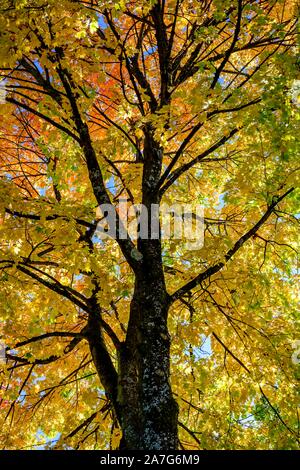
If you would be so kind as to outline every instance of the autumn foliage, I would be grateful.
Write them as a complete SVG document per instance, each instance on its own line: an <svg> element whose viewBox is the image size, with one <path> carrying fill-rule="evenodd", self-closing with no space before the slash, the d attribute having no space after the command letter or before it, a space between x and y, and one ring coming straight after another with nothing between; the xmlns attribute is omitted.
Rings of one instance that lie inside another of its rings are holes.
<svg viewBox="0 0 300 470"><path fill-rule="evenodd" d="M300 339L298 302L299 156L299 55L296 2L289 0L120 0L114 1L0 0L0 84L7 97L0 106L0 339L6 346L6 358L0 362L0 449L30 449L40 445L60 449L110 449L120 448L161 449L296 449L300 441L299 391L300 367L292 358L294 342ZM118 204L119 197L126 198L129 206L140 203L200 204L204 206L204 247L188 250L184 240L99 239L96 228L101 218L99 204Z"/></svg>

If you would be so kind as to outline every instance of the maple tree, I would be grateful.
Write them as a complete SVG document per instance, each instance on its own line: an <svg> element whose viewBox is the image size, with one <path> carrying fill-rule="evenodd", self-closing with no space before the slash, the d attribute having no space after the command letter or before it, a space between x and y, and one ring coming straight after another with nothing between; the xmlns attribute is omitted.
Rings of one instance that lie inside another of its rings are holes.
<svg viewBox="0 0 300 470"><path fill-rule="evenodd" d="M289 0L158 0L108 1L0 0L0 69L7 100L1 105L0 144L0 215L1 219L0 270L0 337L6 345L6 360L1 362L0 386L1 449L34 448L39 445L62 449L197 449L298 448L300 440L299 415L299 366L291 360L293 341L300 338L296 285L297 279L298 182L299 76L296 2ZM120 238L100 240L97 229L101 216L98 205L118 203L119 196L127 199L129 205L143 203L147 209L153 204L198 203L205 206L204 247L190 250L182 240Z"/></svg>

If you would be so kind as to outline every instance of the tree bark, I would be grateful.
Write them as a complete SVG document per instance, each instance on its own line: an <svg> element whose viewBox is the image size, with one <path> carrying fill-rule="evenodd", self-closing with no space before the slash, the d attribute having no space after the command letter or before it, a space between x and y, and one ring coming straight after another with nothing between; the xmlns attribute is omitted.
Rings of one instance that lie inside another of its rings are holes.
<svg viewBox="0 0 300 470"><path fill-rule="evenodd" d="M173 450L177 448L177 428L178 408L172 394L169 378L170 374L170 340L167 327L168 299L164 288L159 281L149 278L148 272L142 280L137 281L134 295L131 306L131 319L128 329L127 339L123 345L120 356L119 389L118 399L120 404L121 414L121 425L123 433L123 437L120 448L125 449L158 450Z"/></svg>
<svg viewBox="0 0 300 470"><path fill-rule="evenodd" d="M158 183L161 172L162 152L153 138L152 129L148 128L146 132L144 147L143 192L142 202L148 213L148 238L139 238L137 246L138 250L142 257L140 269L136 273L135 287L132 302L126 340L121 349L120 360L119 385L119 398L122 412L121 426L124 433L120 448L127 449L156 450L172 450L177 449L178 441L177 426L178 414L178 406L173 397L170 382L170 339L167 323L170 299L166 289L163 268L160 229L156 239L151 237L151 221L157 218L155 226L159 227L159 214L152 211L152 204L159 204Z"/></svg>

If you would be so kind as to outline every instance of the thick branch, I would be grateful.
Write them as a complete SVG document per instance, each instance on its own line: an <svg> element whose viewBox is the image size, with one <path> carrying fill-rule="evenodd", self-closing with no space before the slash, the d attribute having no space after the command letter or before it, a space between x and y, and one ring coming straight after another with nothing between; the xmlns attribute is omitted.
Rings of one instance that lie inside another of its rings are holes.
<svg viewBox="0 0 300 470"><path fill-rule="evenodd" d="M101 329L101 311L98 305L95 296L91 300L91 308L92 312L89 316L86 334L94 364L100 380L108 397L112 402L119 421L121 417L120 412L120 407L118 401L118 375L104 341Z"/></svg>
<svg viewBox="0 0 300 470"><path fill-rule="evenodd" d="M171 76L170 71L170 49L168 40L167 35L166 26L164 22L164 13L162 8L160 2L156 2L151 12L152 19L155 26L155 33L158 51L159 58L160 74L161 80L160 78L161 87L160 94L161 106L162 106L168 103L169 95L169 77Z"/></svg>
<svg viewBox="0 0 300 470"><path fill-rule="evenodd" d="M224 260L210 267L206 270L198 275L193 279L187 283L170 296L171 302L173 302L189 292L194 288L199 285L204 281L221 270L226 264L243 245L255 234L271 215L274 211L275 207L289 194L295 189L291 187L288 191L281 196L273 197L273 202L269 205L267 210L257 223L237 241L231 249L224 255Z"/></svg>

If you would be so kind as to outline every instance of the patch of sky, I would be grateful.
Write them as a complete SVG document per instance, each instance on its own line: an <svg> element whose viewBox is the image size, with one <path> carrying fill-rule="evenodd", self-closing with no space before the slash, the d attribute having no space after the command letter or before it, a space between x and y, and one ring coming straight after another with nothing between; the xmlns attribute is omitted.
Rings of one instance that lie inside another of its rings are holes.
<svg viewBox="0 0 300 470"><path fill-rule="evenodd" d="M203 334L200 335L202 342L200 346L193 346L193 354L195 358L196 361L201 359L208 358L212 355L211 340L210 336L207 336Z"/></svg>
<svg viewBox="0 0 300 470"><path fill-rule="evenodd" d="M107 24L105 19L103 15L99 13L96 13L97 18L98 20L98 24L101 29L105 29L107 28Z"/></svg>
<svg viewBox="0 0 300 470"><path fill-rule="evenodd" d="M245 417L241 417L235 420L239 423L237 424L241 425L244 428L258 428L261 424L257 421L256 420L254 415L251 414Z"/></svg>
<svg viewBox="0 0 300 470"><path fill-rule="evenodd" d="M259 404L253 398L249 406L253 409L253 413L250 413L245 416L245 414L241 414L241 415L235 417L235 413L234 412L232 417L234 421L235 421L241 426L245 428L258 428L261 424L258 419L257 421L256 415L259 415L260 413L268 408L268 404L267 406L262 404L259 405L261 405L258 410L257 408Z"/></svg>
<svg viewBox="0 0 300 470"><path fill-rule="evenodd" d="M42 450L46 449L53 448L59 440L61 436L61 433L57 432L55 436L53 438L49 438L45 432L40 428L39 428L36 434L36 437L39 443L40 440L40 443L34 447L38 450Z"/></svg>
<svg viewBox="0 0 300 470"><path fill-rule="evenodd" d="M34 384L38 384L36 383L44 381L46 380L46 376L38 376L37 374L33 374L35 377L32 382Z"/></svg>
<svg viewBox="0 0 300 470"><path fill-rule="evenodd" d="M112 269L117 278L120 278L121 276L121 270L120 266L116 264L117 265L113 265Z"/></svg>
<svg viewBox="0 0 300 470"><path fill-rule="evenodd" d="M294 277L299 275L300 271L300 268L296 267L290 267L287 260L282 259L283 263L286 267L286 271L282 271L284 270L276 267L273 268L273 272L279 275L282 282L294 282Z"/></svg>
<svg viewBox="0 0 300 470"><path fill-rule="evenodd" d="M117 192L117 191L114 178L112 175L107 182L106 184L106 188L115 196Z"/></svg>
<svg viewBox="0 0 300 470"><path fill-rule="evenodd" d="M200 360L210 358L213 354L211 346L211 341L210 336L207 336L203 334L202 333L199 337L201 344L198 346L192 346L192 352L194 359L196 362ZM189 344L185 349L184 352L186 356L190 356L191 352L191 348ZM188 325L189 324L188 320L181 323L184 324Z"/></svg>
<svg viewBox="0 0 300 470"><path fill-rule="evenodd" d="M224 87L226 84L225 80L221 75L218 79L218 83L222 86L220 87Z"/></svg>
<svg viewBox="0 0 300 470"><path fill-rule="evenodd" d="M196 177L200 177L203 176L204 171L202 170L204 169L197 168L195 174Z"/></svg>
<svg viewBox="0 0 300 470"><path fill-rule="evenodd" d="M35 188L38 192L40 196L44 197L46 194L46 190L47 192L48 187L42 187L36 186Z"/></svg>
<svg viewBox="0 0 300 470"><path fill-rule="evenodd" d="M94 244L97 243L104 244L104 241L96 234L94 234L92 238L93 239L91 239Z"/></svg>
<svg viewBox="0 0 300 470"><path fill-rule="evenodd" d="M27 394L26 393L24 390L22 390L19 395L16 401L18 403L22 405L26 404L25 403Z"/></svg>
<svg viewBox="0 0 300 470"><path fill-rule="evenodd" d="M33 61L35 66L41 75L43 73L43 69L41 65L37 59L36 59Z"/></svg>
<svg viewBox="0 0 300 470"><path fill-rule="evenodd" d="M18 355L18 350L16 349L10 349L9 352L10 355Z"/></svg>
<svg viewBox="0 0 300 470"><path fill-rule="evenodd" d="M29 302L33 301L35 299L36 295L33 293L28 293L26 296Z"/></svg>
<svg viewBox="0 0 300 470"><path fill-rule="evenodd" d="M144 54L146 57L150 55L151 55L157 51L157 46L151 46L153 47L149 47L144 53Z"/></svg>
<svg viewBox="0 0 300 470"><path fill-rule="evenodd" d="M220 211L225 205L227 192L224 192L219 195L219 200L217 205L216 206L216 210Z"/></svg>

